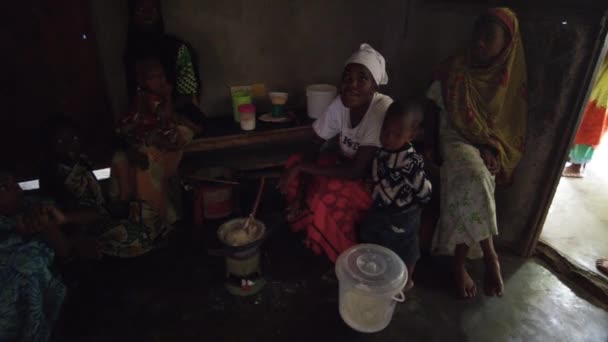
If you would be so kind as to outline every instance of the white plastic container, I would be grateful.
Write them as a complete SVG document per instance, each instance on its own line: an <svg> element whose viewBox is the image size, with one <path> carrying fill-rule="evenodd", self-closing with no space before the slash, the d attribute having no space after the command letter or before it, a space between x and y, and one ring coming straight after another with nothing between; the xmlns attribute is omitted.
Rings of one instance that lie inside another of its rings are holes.
<svg viewBox="0 0 608 342"><path fill-rule="evenodd" d="M407 268L401 259L392 251L382 246L371 244L360 244L352 247L340 255L336 263L336 272L339 282L339 308L340 314L345 323L358 332L371 333L380 331L387 327L391 320L397 302L403 302L405 298L402 291L408 279Z"/></svg>
<svg viewBox="0 0 608 342"><path fill-rule="evenodd" d="M243 104L238 107L238 109L241 129L247 131L255 130L256 126L256 107L252 104Z"/></svg>
<svg viewBox="0 0 608 342"><path fill-rule="evenodd" d="M307 111L310 118L316 119L320 117L324 112L332 101L336 98L337 94L337 89L335 86L326 84L317 84L315 85L311 85L306 88L307 104Z"/></svg>

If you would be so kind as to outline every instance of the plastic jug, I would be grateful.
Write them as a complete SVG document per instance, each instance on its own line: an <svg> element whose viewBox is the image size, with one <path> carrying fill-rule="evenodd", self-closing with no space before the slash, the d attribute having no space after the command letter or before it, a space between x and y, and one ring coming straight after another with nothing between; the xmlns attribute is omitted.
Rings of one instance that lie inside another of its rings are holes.
<svg viewBox="0 0 608 342"><path fill-rule="evenodd" d="M391 320L397 302L403 302L405 298L402 291L408 279L407 268L401 259L392 251L382 246L371 244L359 244L348 249L339 256L336 263L336 272L339 282L339 312L345 323L355 330L360 332L371 333L380 331L387 327Z"/></svg>

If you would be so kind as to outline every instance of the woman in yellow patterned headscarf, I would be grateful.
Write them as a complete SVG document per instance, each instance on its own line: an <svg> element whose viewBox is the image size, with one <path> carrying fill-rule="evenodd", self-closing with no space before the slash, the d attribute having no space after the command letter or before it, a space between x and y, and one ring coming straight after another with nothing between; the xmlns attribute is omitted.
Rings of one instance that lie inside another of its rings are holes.
<svg viewBox="0 0 608 342"><path fill-rule="evenodd" d="M465 268L466 257L484 256L487 268L486 273L485 291L487 295L502 295L503 287L499 263L493 244L493 236L497 235L496 210L494 197L495 183L509 183L514 171L522 156L526 133L527 109L526 67L518 20L509 8L493 8L481 16L476 23L470 48L464 53L448 60L439 70L436 80L429 90L428 96L441 109L440 128L440 149L443 160L441 167L441 212L434 243L434 253L455 255L456 286L463 297L476 296L477 288Z"/></svg>
<svg viewBox="0 0 608 342"><path fill-rule="evenodd" d="M527 78L525 58L519 32L519 25L514 13L506 8L497 8L489 11L478 23L478 27L490 22L503 26L508 32L508 41L499 56L492 60L488 54L493 47L483 40L493 37L475 37L475 46L466 54L452 59L446 84L445 99L450 121L459 133L470 142L490 149L497 158L497 183L508 183L522 155L525 139L527 119L527 93L526 82ZM477 28L477 35L492 34ZM502 44L498 44L498 52Z"/></svg>

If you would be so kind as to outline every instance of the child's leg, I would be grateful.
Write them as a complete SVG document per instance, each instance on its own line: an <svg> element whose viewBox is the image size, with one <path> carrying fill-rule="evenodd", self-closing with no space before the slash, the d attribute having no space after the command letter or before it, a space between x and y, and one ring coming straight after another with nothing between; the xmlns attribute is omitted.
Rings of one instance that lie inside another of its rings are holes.
<svg viewBox="0 0 608 342"><path fill-rule="evenodd" d="M361 243L370 243L375 244L386 245L387 240L386 236L387 232L390 228L390 222L386 216L387 215L377 215L372 209L367 215L364 219L359 226L358 237ZM387 246L388 249L392 248Z"/></svg>
<svg viewBox="0 0 608 342"><path fill-rule="evenodd" d="M391 217L390 221L392 224L388 227L386 237L390 240L386 246L396 252L406 265L408 273L408 280L403 292L411 290L414 286L413 276L417 262L420 256L420 251L418 235L420 225L421 209L416 209Z"/></svg>
<svg viewBox="0 0 608 342"><path fill-rule="evenodd" d="M404 289L404 292L406 292L410 290L414 287L413 275L415 270L416 263L415 261L407 264L406 265L406 266L408 270L408 281Z"/></svg>

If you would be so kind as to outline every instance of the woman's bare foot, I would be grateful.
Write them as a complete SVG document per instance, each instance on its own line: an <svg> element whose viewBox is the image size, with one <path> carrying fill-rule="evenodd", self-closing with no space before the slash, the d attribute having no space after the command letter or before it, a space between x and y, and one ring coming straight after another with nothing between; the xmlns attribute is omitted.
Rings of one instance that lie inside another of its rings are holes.
<svg viewBox="0 0 608 342"><path fill-rule="evenodd" d="M608 257L602 257L596 261L596 266L599 271L608 276Z"/></svg>
<svg viewBox="0 0 608 342"><path fill-rule="evenodd" d="M562 176L572 178L583 178L584 176L584 170L583 165L579 164L574 164L574 163L564 168L562 175Z"/></svg>
<svg viewBox="0 0 608 342"><path fill-rule="evenodd" d="M464 265L462 267L458 267L455 271L455 281L456 285L459 295L463 298L474 298L477 294L477 287L473 279L471 278Z"/></svg>
<svg viewBox="0 0 608 342"><path fill-rule="evenodd" d="M495 296L502 297L504 290L504 286L502 277L501 272L500 264L497 256L486 259L484 282L484 291L486 296Z"/></svg>

